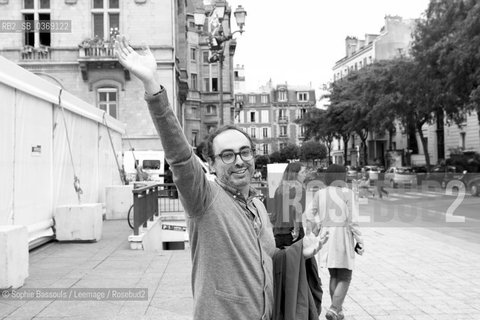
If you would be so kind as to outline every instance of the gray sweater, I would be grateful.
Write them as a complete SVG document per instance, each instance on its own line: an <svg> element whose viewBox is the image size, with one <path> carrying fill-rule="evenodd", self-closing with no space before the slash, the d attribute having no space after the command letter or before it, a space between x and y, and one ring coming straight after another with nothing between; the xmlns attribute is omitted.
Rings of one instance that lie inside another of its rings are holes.
<svg viewBox="0 0 480 320"><path fill-rule="evenodd" d="M194 301L194 319L199 320L240 320L271 319L273 304L273 282L272 257L276 249L269 218L263 203L256 197L255 190L251 188L250 195L247 200L234 189L224 185L219 181L208 181L199 162L194 155L172 110L169 105L165 91L153 96L145 96L152 118L159 134L179 192L181 200L186 212L188 232L190 237L192 265L192 286Z"/></svg>

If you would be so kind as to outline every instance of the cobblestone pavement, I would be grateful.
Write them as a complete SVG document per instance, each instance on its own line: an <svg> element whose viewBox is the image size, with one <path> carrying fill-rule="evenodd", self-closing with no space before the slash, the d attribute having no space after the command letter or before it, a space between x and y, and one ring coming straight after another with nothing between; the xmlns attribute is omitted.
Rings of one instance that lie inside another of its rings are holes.
<svg viewBox="0 0 480 320"><path fill-rule="evenodd" d="M94 288L148 288L148 297L145 301L105 300L94 301L68 301L57 299L38 300L0 299L0 319L142 319L183 320L192 319L192 303L190 283L191 262L189 250L150 253L129 249L127 238L130 231L125 221L104 221L103 239L95 243L66 243L52 242L30 252L30 275L22 289L49 288ZM344 305L346 319L480 319L480 240L480 230L451 228L435 229L409 228L363 228L367 249L363 257L357 256L356 265L350 290ZM320 318L324 320L325 310L330 304L328 289L328 270L321 268L320 272L324 288L324 310Z"/></svg>

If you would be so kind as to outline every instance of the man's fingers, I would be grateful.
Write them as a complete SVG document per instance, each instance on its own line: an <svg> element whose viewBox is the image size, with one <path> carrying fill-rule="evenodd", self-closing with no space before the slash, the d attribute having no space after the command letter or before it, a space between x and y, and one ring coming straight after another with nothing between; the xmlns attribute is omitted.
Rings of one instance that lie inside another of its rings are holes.
<svg viewBox="0 0 480 320"><path fill-rule="evenodd" d="M129 52L125 46L125 38L122 36L117 36L115 43L115 47L118 58L125 59Z"/></svg>
<svg viewBox="0 0 480 320"><path fill-rule="evenodd" d="M126 53L127 54L134 52L133 48L130 47L127 41L125 36L122 36L122 47Z"/></svg>

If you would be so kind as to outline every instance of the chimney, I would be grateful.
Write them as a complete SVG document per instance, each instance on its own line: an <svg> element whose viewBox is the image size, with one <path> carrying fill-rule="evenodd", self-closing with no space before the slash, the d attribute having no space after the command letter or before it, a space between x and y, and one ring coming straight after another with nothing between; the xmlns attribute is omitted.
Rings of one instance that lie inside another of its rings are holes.
<svg viewBox="0 0 480 320"><path fill-rule="evenodd" d="M356 51L358 43L358 39L355 37L353 37L347 36L345 40L346 56L348 57L350 56Z"/></svg>

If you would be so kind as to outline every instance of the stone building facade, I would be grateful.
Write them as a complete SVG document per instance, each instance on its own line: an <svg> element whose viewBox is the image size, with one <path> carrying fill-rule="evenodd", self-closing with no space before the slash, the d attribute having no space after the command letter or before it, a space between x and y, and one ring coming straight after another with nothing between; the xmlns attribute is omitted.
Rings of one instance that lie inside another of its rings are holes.
<svg viewBox="0 0 480 320"><path fill-rule="evenodd" d="M314 88L306 86L293 86L286 84L282 84L273 86L271 81L266 85L256 92L242 92L235 93L235 100L236 104L235 113L235 123L249 134L255 139L257 154L263 155L267 155L280 150L288 144L294 144L300 146L304 140L304 128L299 124L295 123L295 119L301 119L309 109L314 108L316 104L316 97Z"/></svg>
<svg viewBox="0 0 480 320"><path fill-rule="evenodd" d="M224 16L221 22L225 31L229 33L231 10L226 1L222 0L205 4L203 0L134 0L130 1L110 0L89 0L85 1L71 0L11 0L0 2L0 20L17 21L17 32L0 32L0 54L42 77L56 84L87 102L98 107L126 124L126 133L123 137L123 150L163 150L162 146L145 104L143 85L119 64L113 49L113 36L118 33L125 35L134 49L140 50L147 44L157 61L158 79L166 88L172 107L184 128L188 140L195 146L210 131L218 127L219 83L219 63L208 64L209 53L207 40L208 22L203 26L196 25L194 16L197 11L205 12L208 16L216 7L223 7ZM222 73L224 97L224 123L233 123L233 57L237 41L231 39L226 47ZM20 32L21 24L31 20L48 22L58 29L47 32Z"/></svg>

